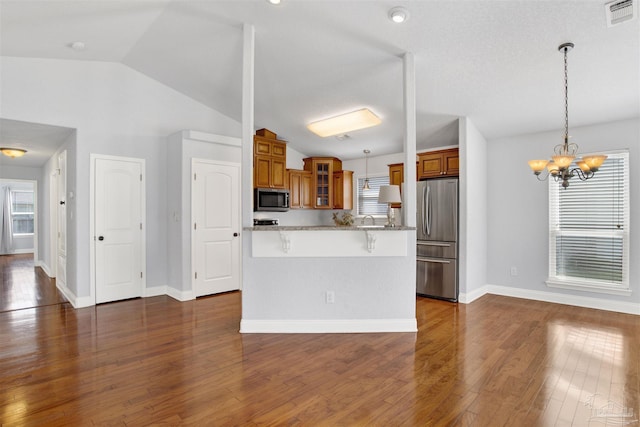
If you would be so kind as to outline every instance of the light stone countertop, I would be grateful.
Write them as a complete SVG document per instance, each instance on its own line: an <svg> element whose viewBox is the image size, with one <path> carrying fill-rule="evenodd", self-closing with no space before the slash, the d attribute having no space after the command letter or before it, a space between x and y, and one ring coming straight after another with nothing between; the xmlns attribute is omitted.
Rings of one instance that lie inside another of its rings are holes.
<svg viewBox="0 0 640 427"><path fill-rule="evenodd" d="M399 231L416 230L416 227L399 226L393 227L375 226L328 226L262 226L244 227L243 230L248 231Z"/></svg>

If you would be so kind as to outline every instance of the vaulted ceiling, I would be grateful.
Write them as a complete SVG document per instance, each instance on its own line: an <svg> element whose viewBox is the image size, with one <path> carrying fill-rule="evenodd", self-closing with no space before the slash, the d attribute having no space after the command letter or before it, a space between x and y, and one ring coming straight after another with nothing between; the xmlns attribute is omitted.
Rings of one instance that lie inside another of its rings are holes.
<svg viewBox="0 0 640 427"><path fill-rule="evenodd" d="M557 45L570 40L577 46L569 54L570 126L574 126L637 117L640 113L640 27L638 18L610 28L606 25L604 1L483 1L363 1L283 0L277 7L264 0L158 1L154 0L0 1L0 50L3 56L37 57L120 62L240 122L241 112L242 25L246 22L255 26L255 126L271 129L298 151L308 155L334 155L346 159L360 157L365 147L375 155L402 151L402 54L410 51L415 57L417 83L417 137L419 149L450 144L456 134L455 120L467 115L487 139L563 128L563 57ZM350 133L351 139L319 138L305 128L309 122L367 106L384 120L381 126ZM410 11L409 21L398 25L387 19L389 9L400 4ZM83 52L68 48L74 40L86 43Z"/></svg>

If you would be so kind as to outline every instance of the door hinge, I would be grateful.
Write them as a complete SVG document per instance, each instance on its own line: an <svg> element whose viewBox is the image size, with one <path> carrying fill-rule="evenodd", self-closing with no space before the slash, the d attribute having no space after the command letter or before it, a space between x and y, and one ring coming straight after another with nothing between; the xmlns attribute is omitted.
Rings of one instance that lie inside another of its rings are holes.
<svg viewBox="0 0 640 427"><path fill-rule="evenodd" d="M198 277L198 273L196 271L195 273L195 279L199 278Z"/></svg>
<svg viewBox="0 0 640 427"><path fill-rule="evenodd" d="M141 222L140 224L140 230L144 229L143 228L143 226Z"/></svg>
<svg viewBox="0 0 640 427"><path fill-rule="evenodd" d="M140 181L144 180L143 179L143 177L141 173L140 175Z"/></svg>
<svg viewBox="0 0 640 427"><path fill-rule="evenodd" d="M197 228L197 223L194 223L194 230L198 229Z"/></svg>
<svg viewBox="0 0 640 427"><path fill-rule="evenodd" d="M143 272L140 272L140 278L143 278Z"/></svg>
<svg viewBox="0 0 640 427"><path fill-rule="evenodd" d="M196 177L196 173L194 173L194 182L197 178Z"/></svg>

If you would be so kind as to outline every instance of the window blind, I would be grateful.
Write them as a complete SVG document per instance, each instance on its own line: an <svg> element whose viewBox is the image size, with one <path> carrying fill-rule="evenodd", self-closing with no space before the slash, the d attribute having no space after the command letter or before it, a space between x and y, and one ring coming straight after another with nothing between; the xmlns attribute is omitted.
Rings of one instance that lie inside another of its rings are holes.
<svg viewBox="0 0 640 427"><path fill-rule="evenodd" d="M595 176L586 181L580 181L577 177L572 179L568 188L563 189L560 184L550 179L549 205L550 247L549 277L555 279L599 286L628 287L629 190L628 167L628 153L610 154Z"/></svg>
<svg viewBox="0 0 640 427"><path fill-rule="evenodd" d="M364 184L365 178L358 178L357 183L357 216L370 215L377 215L386 216L388 205L378 203L378 197L380 186L389 185L389 176L379 176L377 177L369 177L369 184L370 190L363 191L362 188Z"/></svg>
<svg viewBox="0 0 640 427"><path fill-rule="evenodd" d="M34 193L25 191L12 191L11 196L12 234L32 234L34 231Z"/></svg>

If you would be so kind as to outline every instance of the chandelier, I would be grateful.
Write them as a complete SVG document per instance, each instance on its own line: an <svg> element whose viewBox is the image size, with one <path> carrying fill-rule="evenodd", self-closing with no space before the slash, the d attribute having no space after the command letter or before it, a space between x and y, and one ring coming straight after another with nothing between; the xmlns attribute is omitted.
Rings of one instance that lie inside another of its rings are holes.
<svg viewBox="0 0 640 427"><path fill-rule="evenodd" d="M557 50L564 52L564 86L565 116L564 143L556 145L554 149L555 155L551 156L552 160L530 160L528 163L536 176L540 181L546 180L550 175L565 188L569 186L569 180L576 176L581 180L586 180L594 176L607 157L606 155L591 155L576 159L576 154L578 149L578 145L574 143L569 143L568 124L568 78L567 55L568 51L575 47L573 43L568 42L560 45ZM542 173L546 168L547 174L543 176ZM575 166L571 167L574 162Z"/></svg>

